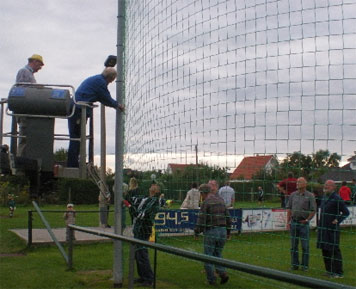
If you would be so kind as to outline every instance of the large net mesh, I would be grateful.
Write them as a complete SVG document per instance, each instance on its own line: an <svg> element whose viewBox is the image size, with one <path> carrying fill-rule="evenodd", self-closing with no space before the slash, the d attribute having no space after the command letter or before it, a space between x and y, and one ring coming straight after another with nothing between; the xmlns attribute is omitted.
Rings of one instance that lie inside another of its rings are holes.
<svg viewBox="0 0 356 289"><path fill-rule="evenodd" d="M188 219L192 224L183 230L183 237L162 238L162 242L201 251L202 243L197 244L190 236L197 216L189 211L181 212L169 209L178 209L192 182L205 183L212 179L218 180L221 188L230 176L231 187L235 190L235 207L243 210L232 212L234 232L264 232L238 235L225 245L225 251L228 258L282 270L289 270L291 244L289 233L284 231L286 217L285 206L289 195L287 187L279 184L291 172L297 178L302 176L308 179L308 190L316 195L318 206L322 203L322 184L329 178L339 181L346 180L351 188L351 179L355 178L356 120L356 2L351 0L198 0L194 1L158 0L127 1L126 22L125 76L126 92L125 165L138 179L142 192L146 194L152 181L159 183L166 199L172 199L179 204L159 213L155 223L171 223L178 228ZM345 253L344 264L346 271L354 266L354 229L343 229L342 249ZM324 269L320 252L315 249L317 234L310 231L310 273L319 276ZM356 281L349 274L347 283ZM305 241L305 235L301 235L299 241ZM284 258L274 258L280 253ZM317 227L316 217L312 226Z"/></svg>

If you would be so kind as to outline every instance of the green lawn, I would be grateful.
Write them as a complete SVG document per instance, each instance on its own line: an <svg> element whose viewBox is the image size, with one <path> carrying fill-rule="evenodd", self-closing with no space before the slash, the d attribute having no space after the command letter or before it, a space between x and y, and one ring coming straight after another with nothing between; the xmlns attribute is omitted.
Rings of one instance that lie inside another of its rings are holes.
<svg viewBox="0 0 356 289"><path fill-rule="evenodd" d="M112 276L113 256L113 247L111 243L107 243L75 245L73 260L75 271L66 271L66 265L63 258L55 246L39 246L27 249L26 244L14 234L8 230L14 228L27 228L27 211L33 207L18 207L13 218L8 218L8 208L0 207L0 251L3 255L0 259L0 289L22 288L113 288ZM232 240L227 242L224 251L224 258L289 272L289 237L287 232L265 232L237 235L233 235ZM202 272L202 263L158 252L157 277L157 288L206 288L205 276ZM356 278L354 271L356 260L356 233L355 228L348 228L342 234L341 240L344 263L345 278L336 280L340 283L356 286ZM299 287L235 271L229 270L231 278L227 284L217 287L224 288L299 288ZM311 251L309 272L295 272L302 275L329 280L322 276L324 269L320 250L315 249L316 235L313 230L310 241ZM160 236L157 242L194 251L202 252L202 238L196 240L191 236L169 238ZM84 226L98 226L98 214L82 213L77 216L77 225ZM64 222L62 217L63 213L44 213L52 227L64 227ZM127 287L127 270L128 246L124 244L124 288ZM41 206L42 210L64 210L65 206ZM76 211L89 210L97 210L97 206L76 206ZM33 222L35 228L44 227L36 213ZM243 203L235 207L257 207L256 204ZM4 255L10 253L14 255Z"/></svg>

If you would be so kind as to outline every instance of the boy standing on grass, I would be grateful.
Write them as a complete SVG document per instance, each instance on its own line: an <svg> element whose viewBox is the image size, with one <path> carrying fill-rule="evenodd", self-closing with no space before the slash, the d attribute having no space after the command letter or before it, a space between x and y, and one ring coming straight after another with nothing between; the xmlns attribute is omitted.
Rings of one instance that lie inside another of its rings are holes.
<svg viewBox="0 0 356 289"><path fill-rule="evenodd" d="M13 217L14 211L16 208L16 203L14 199L14 195L12 194L8 194L8 200L9 212L9 216L10 218Z"/></svg>
<svg viewBox="0 0 356 289"><path fill-rule="evenodd" d="M66 241L69 242L70 234L70 230L68 227L68 225L73 225L75 224L76 212L74 209L74 205L70 203L70 204L67 205L67 211L65 212L63 217L64 217L67 228L66 226ZM75 240L75 234L73 230L73 240Z"/></svg>
<svg viewBox="0 0 356 289"><path fill-rule="evenodd" d="M139 198L131 197L131 203L129 203L130 213L133 218L133 230L134 238L141 240L148 241L150 236L152 233L152 228L154 224L154 219L156 215L160 208L159 201L160 191L160 187L153 182L149 190L149 197ZM136 245L135 252L135 258L137 265L137 270L139 278L134 280L135 283L139 283L141 286L152 287L154 279L154 274L151 267L149 259L148 249L141 245Z"/></svg>

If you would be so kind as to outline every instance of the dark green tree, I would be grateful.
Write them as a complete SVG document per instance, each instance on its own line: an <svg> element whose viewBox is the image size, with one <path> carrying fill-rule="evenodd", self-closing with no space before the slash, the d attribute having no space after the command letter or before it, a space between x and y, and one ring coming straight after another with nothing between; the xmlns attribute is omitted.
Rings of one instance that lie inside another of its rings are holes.
<svg viewBox="0 0 356 289"><path fill-rule="evenodd" d="M59 162L66 162L68 153L68 150L63 148L59 148L61 149L56 150L54 154L54 161Z"/></svg>
<svg viewBox="0 0 356 289"><path fill-rule="evenodd" d="M311 155L305 155L300 152L293 152L292 154L288 154L286 158L281 162L279 178L282 179L286 177L289 172L293 172L294 176L298 177L303 176L310 180L316 180L330 168L334 168L339 167L339 163L342 157L336 153L331 153L327 150L319 150Z"/></svg>

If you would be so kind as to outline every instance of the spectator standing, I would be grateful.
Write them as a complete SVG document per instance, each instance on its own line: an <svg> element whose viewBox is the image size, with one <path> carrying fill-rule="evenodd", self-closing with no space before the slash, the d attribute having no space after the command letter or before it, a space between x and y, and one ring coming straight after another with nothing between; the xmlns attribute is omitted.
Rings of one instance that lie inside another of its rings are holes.
<svg viewBox="0 0 356 289"><path fill-rule="evenodd" d="M297 181L297 191L291 194L287 206L287 229L290 229L291 245L291 270L298 270L299 266L298 246L299 240L301 241L302 251L302 258L301 267L303 271L307 271L309 264L309 223L316 213L316 202L313 194L306 190L307 183L304 177L300 177Z"/></svg>
<svg viewBox="0 0 356 289"><path fill-rule="evenodd" d="M180 208L181 209L199 209L200 197L200 193L198 189L198 184L195 182L194 181L191 185L191 189L188 191L186 196Z"/></svg>
<svg viewBox="0 0 356 289"><path fill-rule="evenodd" d="M283 187L278 184L276 186L278 191L280 195L281 203L281 208L285 208L286 207L285 198L286 193L284 187Z"/></svg>
<svg viewBox="0 0 356 289"><path fill-rule="evenodd" d="M141 240L148 241L150 236L152 233L152 227L154 223L154 219L156 215L160 208L159 203L160 187L156 184L152 184L149 190L149 197L145 197L131 205L130 210L131 215L134 216L134 222L133 231L134 237ZM152 286L154 278L154 275L150 264L148 252L147 248L141 245L136 245L135 254L135 258L137 265L137 270L139 278L135 280L136 283L140 283L143 286Z"/></svg>
<svg viewBox="0 0 356 289"><path fill-rule="evenodd" d="M98 101L106 106L107 106L124 111L124 107L112 98L108 89L108 85L116 79L117 73L113 67L107 67L101 74L89 77L83 81L76 91L75 96L75 100L78 102L85 102L92 104ZM69 135L71 139L70 141L68 151L68 158L67 167L78 167L79 165L80 142L77 140L71 140L74 138L80 138L81 132L81 113L82 109L80 105L76 105L72 102L71 106L75 105L75 110L73 115L68 120ZM92 116L92 108L87 108L87 119Z"/></svg>
<svg viewBox="0 0 356 289"><path fill-rule="evenodd" d="M352 179L352 190L351 188L352 192L352 204L356 204L356 179Z"/></svg>
<svg viewBox="0 0 356 289"><path fill-rule="evenodd" d="M347 205L351 205L351 198L352 194L351 189L347 186L347 182L343 180L342 185L339 190L338 193L345 203Z"/></svg>
<svg viewBox="0 0 356 289"><path fill-rule="evenodd" d="M66 241L69 242L70 234L70 230L68 227L68 225L74 225L76 220L76 212L74 209L74 205L71 203L70 202L67 206L67 210L64 214L64 217L63 215L66 225ZM75 233L73 229L73 240L75 240Z"/></svg>
<svg viewBox="0 0 356 289"><path fill-rule="evenodd" d="M224 201L227 208L232 208L234 207L235 199L235 193L234 189L230 186L230 182L228 181L227 181L224 186L219 189L218 193L220 196Z"/></svg>
<svg viewBox="0 0 356 289"><path fill-rule="evenodd" d="M288 200L291 194L296 191L297 187L297 179L295 178L294 177L292 172L288 172L288 177L280 182L279 183L278 185L283 188L283 189L285 193L285 206L288 202Z"/></svg>
<svg viewBox="0 0 356 289"><path fill-rule="evenodd" d="M138 182L136 178L135 177L131 177L129 181L128 190L127 194L124 195L124 199L130 203L133 203L135 198L139 197L140 193L140 190L138 186ZM133 224L134 217L131 213L131 211L130 210L131 224Z"/></svg>
<svg viewBox="0 0 356 289"><path fill-rule="evenodd" d="M36 84L36 80L33 74L37 72L44 66L44 64L42 56L37 54L33 54L32 56L28 58L28 64L24 67L19 70L16 77L16 83L21 83ZM17 156L26 156L26 137L28 133L27 130L28 122L26 117L17 117L17 121L19 126L19 135L20 137L18 141L18 147Z"/></svg>
<svg viewBox="0 0 356 289"><path fill-rule="evenodd" d="M201 231L204 235L204 254L221 258L223 249L226 241L230 236L231 224L231 218L223 200L217 195L217 190L216 181L209 181L214 185L212 186L205 184L200 186L199 190L203 200L199 213L197 223L194 231L196 240ZM208 283L215 286L216 282L215 270L218 274L221 279L220 283L224 284L230 279L224 267L216 265L214 270L214 264L205 263L204 266L206 272ZM216 185L215 189L212 188Z"/></svg>
<svg viewBox="0 0 356 289"><path fill-rule="evenodd" d="M336 192L336 186L334 180L326 180L324 187L324 194L322 199L320 209L321 207L320 219L318 229L317 248L322 249L322 253L326 270L326 275L335 278L343 278L343 270L342 257L339 245L340 243L340 223L344 221L350 213L344 202Z"/></svg>
<svg viewBox="0 0 356 289"><path fill-rule="evenodd" d="M162 193L159 198L159 205L161 208L166 207L166 202L165 195Z"/></svg>
<svg viewBox="0 0 356 289"><path fill-rule="evenodd" d="M258 189L258 200L260 206L264 200L264 192L261 186L259 186Z"/></svg>
<svg viewBox="0 0 356 289"><path fill-rule="evenodd" d="M138 182L136 178L135 177L131 177L129 181L128 191L126 195L125 194L125 199L127 199L128 200L134 196L138 196L140 193L140 191L138 186Z"/></svg>
<svg viewBox="0 0 356 289"><path fill-rule="evenodd" d="M108 219L110 206L111 196L110 192L108 192L104 193L100 191L98 199L99 203L99 208L100 222L100 226L103 228L108 228L112 227L108 224Z"/></svg>

